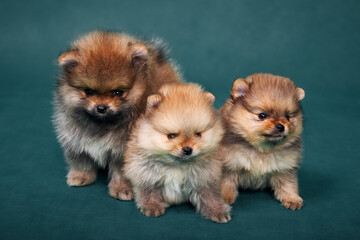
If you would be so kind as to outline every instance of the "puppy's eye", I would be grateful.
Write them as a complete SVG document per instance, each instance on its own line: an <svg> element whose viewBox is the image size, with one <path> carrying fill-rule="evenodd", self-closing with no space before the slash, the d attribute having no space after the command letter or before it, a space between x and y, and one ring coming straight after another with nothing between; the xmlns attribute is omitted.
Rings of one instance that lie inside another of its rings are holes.
<svg viewBox="0 0 360 240"><path fill-rule="evenodd" d="M289 114L285 114L285 117L289 122L290 118Z"/></svg>
<svg viewBox="0 0 360 240"><path fill-rule="evenodd" d="M172 139L178 136L179 135L175 133L171 133L167 135L168 139Z"/></svg>
<svg viewBox="0 0 360 240"><path fill-rule="evenodd" d="M95 95L95 91L90 89L86 89L84 90L87 97L89 97Z"/></svg>
<svg viewBox="0 0 360 240"><path fill-rule="evenodd" d="M201 132L197 132L196 131L195 136L200 137L201 137Z"/></svg>
<svg viewBox="0 0 360 240"><path fill-rule="evenodd" d="M269 117L269 114L262 112L264 113L260 113L258 116L260 120L264 120Z"/></svg>
<svg viewBox="0 0 360 240"><path fill-rule="evenodd" d="M121 97L122 96L124 92L120 90L116 90L112 92L113 96Z"/></svg>

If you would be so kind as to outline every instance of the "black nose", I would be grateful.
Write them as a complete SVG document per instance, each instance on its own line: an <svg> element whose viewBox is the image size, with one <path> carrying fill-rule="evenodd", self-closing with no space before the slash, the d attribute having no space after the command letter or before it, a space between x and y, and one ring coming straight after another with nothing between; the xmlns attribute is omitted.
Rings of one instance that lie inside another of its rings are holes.
<svg viewBox="0 0 360 240"><path fill-rule="evenodd" d="M276 126L276 128L279 132L283 132L284 130L284 125L280 124L276 124L275 128Z"/></svg>
<svg viewBox="0 0 360 240"><path fill-rule="evenodd" d="M99 104L98 106L97 104L97 111L102 114L106 112L108 108L107 106L103 104Z"/></svg>
<svg viewBox="0 0 360 240"><path fill-rule="evenodd" d="M183 147L182 150L183 154L186 155L191 155L193 150L192 149L191 147L185 146L187 147Z"/></svg>

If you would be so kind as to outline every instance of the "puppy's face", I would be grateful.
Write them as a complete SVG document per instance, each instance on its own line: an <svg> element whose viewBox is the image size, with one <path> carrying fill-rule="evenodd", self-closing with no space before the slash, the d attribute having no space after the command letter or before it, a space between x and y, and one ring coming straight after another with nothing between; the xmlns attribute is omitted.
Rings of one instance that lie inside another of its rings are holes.
<svg viewBox="0 0 360 240"><path fill-rule="evenodd" d="M139 79L146 69L146 62L148 57L148 53L146 47L142 45L132 43L132 39L117 34L97 33L92 34L80 39L75 43L72 50L62 54L59 58L59 63L63 70L63 83L59 86L58 91L63 103L67 107L83 113L93 120L102 122L114 120L121 115L124 110L138 104L145 89L144 85Z"/></svg>
<svg viewBox="0 0 360 240"><path fill-rule="evenodd" d="M211 93L205 92L198 85L192 84L169 84L161 88L159 94L153 95L148 97L146 118L141 127L140 145L155 155L160 155L167 156L163 160L171 162L175 161L185 163L195 159L196 157L213 149L217 146L221 139L223 132L221 125L212 107L212 103L215 98Z"/></svg>
<svg viewBox="0 0 360 240"><path fill-rule="evenodd" d="M261 149L270 149L276 147L283 146L300 136L302 129L302 117L300 101L304 98L305 94L301 88L297 88L290 79L285 78L268 74L255 74L245 79L239 79L234 82L232 92L232 96L234 104L229 117L229 121L233 131L242 136L252 145Z"/></svg>

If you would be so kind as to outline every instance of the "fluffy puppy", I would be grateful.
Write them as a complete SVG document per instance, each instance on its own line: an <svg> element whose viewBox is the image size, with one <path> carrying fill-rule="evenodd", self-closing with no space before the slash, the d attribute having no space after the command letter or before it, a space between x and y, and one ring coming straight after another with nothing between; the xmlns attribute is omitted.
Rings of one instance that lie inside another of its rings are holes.
<svg viewBox="0 0 360 240"><path fill-rule="evenodd" d="M217 222L224 223L230 221L230 207L223 202L220 190L221 164L213 158L223 134L220 118L216 114L212 106L215 97L210 93L204 91L197 85L188 83L186 84L167 84L160 89L159 93L148 97L146 114L137 122L127 146L124 170L126 175L131 181L134 188L137 205L142 213L150 217L157 217L163 214L169 205L190 201L195 207L197 211L205 217Z"/></svg>
<svg viewBox="0 0 360 240"><path fill-rule="evenodd" d="M260 189L271 187L276 198L287 208L294 210L302 207L303 201L298 192L298 181L297 176L301 155L302 145L301 141L302 125L302 112L300 102L305 96L304 90L295 86L289 78L267 74L254 74L244 79L239 78L234 82L230 98L221 109L221 113L225 130L225 134L218 152L218 158L223 161L222 194L226 202L230 204L234 202L238 194L238 186L247 189Z"/></svg>
<svg viewBox="0 0 360 240"><path fill-rule="evenodd" d="M97 168L109 167L109 193L113 197L128 201L133 198L132 186L122 173L123 157L123 150L133 124L145 108L147 96L155 92L163 83L179 81L179 77L171 63L165 58L163 48L155 43L143 42L125 34L105 32L93 32L76 40L70 50L62 54L58 60L62 70L58 79L55 97L55 104L54 123L58 139L64 151L69 168L66 183L70 186L81 186L93 183L96 177Z"/></svg>

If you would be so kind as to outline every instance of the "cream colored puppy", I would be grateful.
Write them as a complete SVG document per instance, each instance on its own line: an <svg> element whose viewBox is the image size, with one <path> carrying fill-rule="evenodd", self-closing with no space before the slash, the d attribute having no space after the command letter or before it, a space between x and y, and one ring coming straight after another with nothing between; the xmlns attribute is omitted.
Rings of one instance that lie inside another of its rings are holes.
<svg viewBox="0 0 360 240"><path fill-rule="evenodd" d="M125 153L125 164L124 168L125 174L130 180L133 185L137 205L142 213L150 217L156 217L164 214L165 208L171 205L190 201L195 207L197 211L205 217L217 222L223 223L230 221L230 208L221 197L220 188L221 166L219 162L214 159L215 152L223 135L221 123L214 110L212 104L215 98L211 93L204 92L199 85L186 83L164 85L157 94L148 97L146 114L137 122L133 131Z"/></svg>

